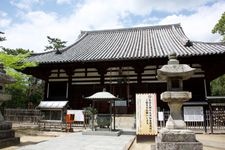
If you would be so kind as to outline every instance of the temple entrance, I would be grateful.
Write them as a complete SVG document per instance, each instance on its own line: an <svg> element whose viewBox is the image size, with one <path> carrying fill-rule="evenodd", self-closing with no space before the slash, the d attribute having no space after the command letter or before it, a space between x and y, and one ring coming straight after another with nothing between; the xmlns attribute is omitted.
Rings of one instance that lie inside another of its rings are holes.
<svg viewBox="0 0 225 150"><path fill-rule="evenodd" d="M92 102L89 100L85 100L84 98L97 92L102 91L103 87L107 89L105 90L111 93L117 97L121 99L121 100L116 102L115 105L115 110L117 114L134 114L136 109L135 106L136 101L135 97L136 93L156 93L159 106L165 109L169 108L163 102L159 100L160 98L160 92L164 90L167 86L163 83L155 83L147 84L149 83L137 84L134 83L130 84L114 84L108 85L110 84L100 85L72 85L71 91L72 90L73 91L69 97L69 106L73 109L82 109L86 107L92 106ZM109 108L109 104L105 102L100 103L96 104L96 107L100 113L108 113Z"/></svg>

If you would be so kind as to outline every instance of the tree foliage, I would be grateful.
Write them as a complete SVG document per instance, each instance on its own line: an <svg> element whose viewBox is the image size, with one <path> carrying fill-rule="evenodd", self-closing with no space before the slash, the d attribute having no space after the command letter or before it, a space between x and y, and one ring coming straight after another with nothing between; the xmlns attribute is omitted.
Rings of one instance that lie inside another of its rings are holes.
<svg viewBox="0 0 225 150"><path fill-rule="evenodd" d="M45 46L45 50L55 50L57 54L58 52L60 55L61 52L59 51L67 46L64 45L68 42L64 41L60 40L62 39L56 38L52 38L49 36L47 36L47 37L49 44L48 46Z"/></svg>
<svg viewBox="0 0 225 150"><path fill-rule="evenodd" d="M214 27L212 31L212 33L217 33L223 36L223 41L225 41L225 12L224 12L221 17L220 19Z"/></svg>
<svg viewBox="0 0 225 150"><path fill-rule="evenodd" d="M29 53L25 54L21 54L15 55L9 54L2 52L0 52L0 63L3 63L4 64L7 71L10 72L10 71L17 72L16 70L21 70L27 67L37 66L36 65L34 62L26 62L24 61L26 57L28 57L30 54Z"/></svg>
<svg viewBox="0 0 225 150"><path fill-rule="evenodd" d="M220 77L219 77L211 82L211 93L212 95L223 96L225 95L225 75L224 75ZM221 17L217 24L214 27L212 31L212 33L218 33L223 36L223 41L225 41L225 12L224 12Z"/></svg>
<svg viewBox="0 0 225 150"><path fill-rule="evenodd" d="M28 67L36 66L38 64L29 62L23 61L33 52L29 50L25 50L21 48L16 49L12 49L1 47L0 56L0 63L4 64L4 69L8 75L12 76L16 81L16 83L12 84L7 84L6 87L6 91L10 94L12 95L12 100L4 102L3 104L4 106L1 105L0 107L5 107L16 108L20 107L21 108L26 108L28 102L32 100L35 102L43 95L38 91L42 91L40 84L36 84L39 82L31 82L31 79L35 79L34 78L21 73L21 72L17 71L25 68ZM0 41L2 41L6 40L6 38L1 36L0 37ZM35 89L35 91L29 90L31 89ZM0 32L0 34L5 34L2 32ZM39 89L36 87L40 87Z"/></svg>
<svg viewBox="0 0 225 150"><path fill-rule="evenodd" d="M15 49L5 48L3 46L2 50L3 52L9 55L15 55L16 56L22 54L26 54L24 55L29 54L33 53L33 51L27 50L20 48Z"/></svg>
<svg viewBox="0 0 225 150"><path fill-rule="evenodd" d="M7 74L13 77L16 81L16 83L12 84L6 85L6 89L8 93L12 95L12 100L10 101L5 102L5 107L16 108L26 108L27 104L30 100L29 98L33 95L37 94L33 92L30 92L31 84L33 87L32 82L29 81L34 77L31 77L26 75L18 71L27 67L37 66L36 65L35 63L27 62L23 61L30 55L30 50L19 49L15 49L17 50L3 48L3 50L0 54L0 63L3 63ZM40 98L40 94L37 96L35 96ZM35 101L37 101L36 98ZM36 90L39 91L41 90Z"/></svg>
<svg viewBox="0 0 225 150"><path fill-rule="evenodd" d="M212 81L211 81L210 85L211 89L211 95L218 96L225 96L225 74L217 78Z"/></svg>
<svg viewBox="0 0 225 150"><path fill-rule="evenodd" d="M7 39L5 37L1 36L0 37L0 41L5 41ZM4 34L5 33L0 31L0 34Z"/></svg>
<svg viewBox="0 0 225 150"><path fill-rule="evenodd" d="M215 96L224 96L225 94L225 75L222 76L216 79L211 82L211 94Z"/></svg>
<svg viewBox="0 0 225 150"><path fill-rule="evenodd" d="M27 103L31 102L35 105L37 105L42 98L43 96L43 83L39 81L35 78L24 74L18 71L28 67L36 66L37 64L32 62L28 62L24 61L32 52L33 51L23 49L21 48L15 49L5 48L3 47L1 52L0 53L0 63L4 64L4 70L5 68L7 74L13 77L16 81L16 83L6 85L6 89L8 93L12 95L12 100L8 101L4 103L4 107L13 108L27 108Z"/></svg>

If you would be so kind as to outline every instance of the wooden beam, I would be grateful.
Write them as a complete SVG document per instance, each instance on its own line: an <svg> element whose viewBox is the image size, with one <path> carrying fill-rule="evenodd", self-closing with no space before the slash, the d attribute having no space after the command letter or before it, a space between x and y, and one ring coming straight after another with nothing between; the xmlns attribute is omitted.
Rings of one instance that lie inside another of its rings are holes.
<svg viewBox="0 0 225 150"><path fill-rule="evenodd" d="M96 68L98 72L98 73L100 76L100 84L103 85L104 85L105 78L104 80L105 76L106 72L107 74L107 67L98 67Z"/></svg>

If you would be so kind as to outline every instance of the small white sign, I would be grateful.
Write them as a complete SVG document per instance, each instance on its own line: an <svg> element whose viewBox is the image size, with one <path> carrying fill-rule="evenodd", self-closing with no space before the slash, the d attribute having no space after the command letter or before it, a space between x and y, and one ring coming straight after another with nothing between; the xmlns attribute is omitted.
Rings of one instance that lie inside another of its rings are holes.
<svg viewBox="0 0 225 150"><path fill-rule="evenodd" d="M74 114L75 118L74 116L74 121L84 121L84 117L83 110L67 110L67 114Z"/></svg>
<svg viewBox="0 0 225 150"><path fill-rule="evenodd" d="M162 112L158 112L158 120L160 121L164 121L164 113Z"/></svg>
<svg viewBox="0 0 225 150"><path fill-rule="evenodd" d="M127 102L125 101L115 101L115 106L127 106Z"/></svg>
<svg viewBox="0 0 225 150"><path fill-rule="evenodd" d="M202 106L191 106L193 107L189 106L186 106L183 108L184 112L184 121L189 122L202 122L204 121L204 117L203 108Z"/></svg>

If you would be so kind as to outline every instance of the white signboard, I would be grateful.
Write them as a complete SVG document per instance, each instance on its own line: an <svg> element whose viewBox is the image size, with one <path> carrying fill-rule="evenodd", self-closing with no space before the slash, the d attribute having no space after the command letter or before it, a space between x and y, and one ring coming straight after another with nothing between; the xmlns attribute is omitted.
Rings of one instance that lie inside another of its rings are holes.
<svg viewBox="0 0 225 150"><path fill-rule="evenodd" d="M127 102L123 100L124 101L121 100L117 100L119 101L115 101L115 106L127 106Z"/></svg>
<svg viewBox="0 0 225 150"><path fill-rule="evenodd" d="M164 121L164 113L162 112L158 112L158 120L160 121Z"/></svg>
<svg viewBox="0 0 225 150"><path fill-rule="evenodd" d="M156 135L157 133L157 105L156 94L147 93L145 94L136 94L136 134L139 135Z"/></svg>
<svg viewBox="0 0 225 150"><path fill-rule="evenodd" d="M84 117L83 110L67 110L67 114L74 114L75 115L74 120L75 121L84 121Z"/></svg>
<svg viewBox="0 0 225 150"><path fill-rule="evenodd" d="M189 122L202 122L204 121L204 117L203 108L202 106L191 106L193 107L189 106L187 107L186 105L183 109L184 113L184 121Z"/></svg>

